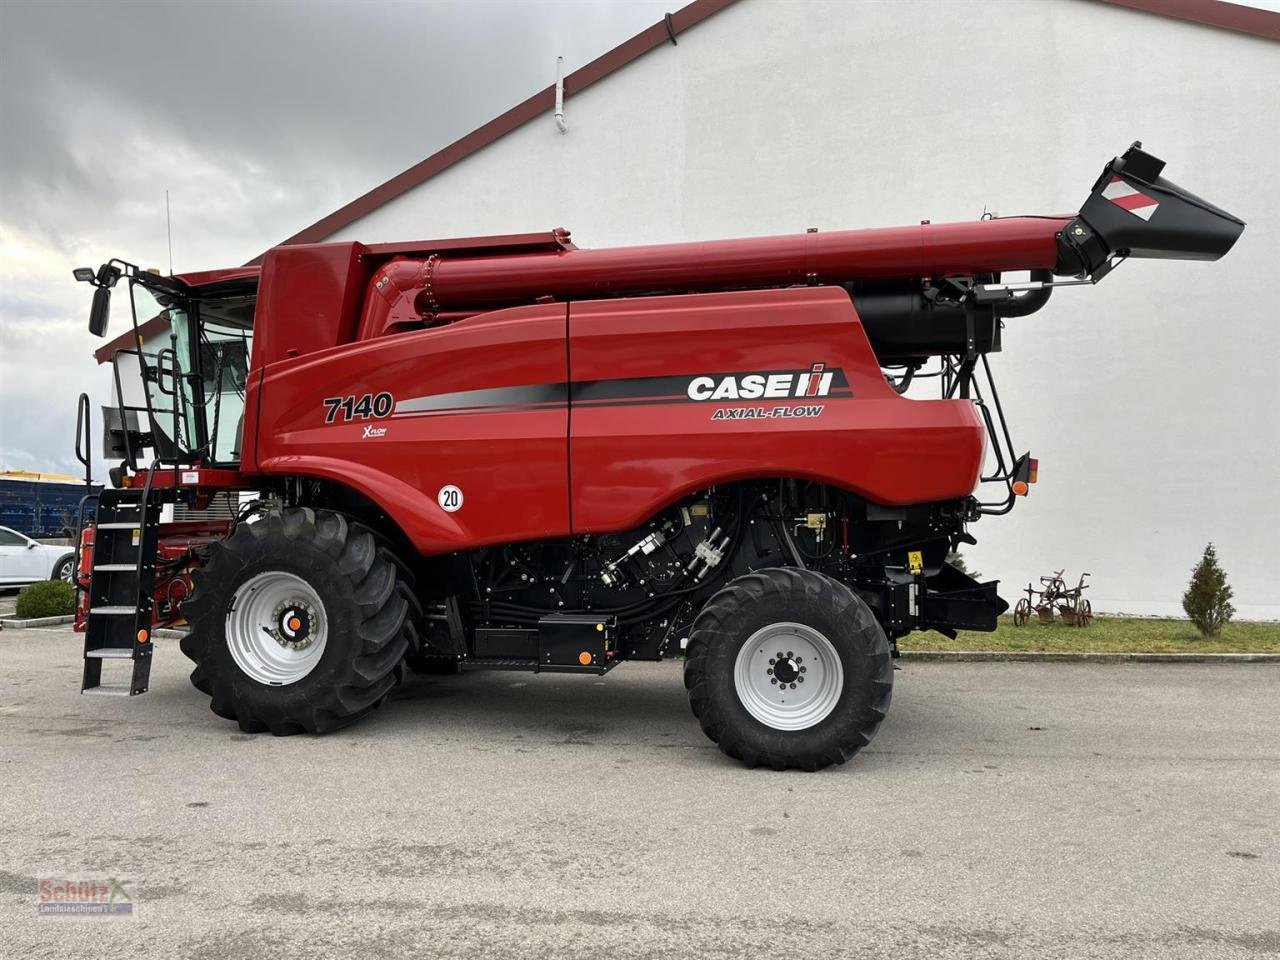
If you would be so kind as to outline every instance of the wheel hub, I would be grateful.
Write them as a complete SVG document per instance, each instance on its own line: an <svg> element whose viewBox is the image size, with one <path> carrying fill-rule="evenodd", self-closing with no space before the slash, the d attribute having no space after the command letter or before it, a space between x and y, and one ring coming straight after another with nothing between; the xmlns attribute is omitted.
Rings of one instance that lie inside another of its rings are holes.
<svg viewBox="0 0 1280 960"><path fill-rule="evenodd" d="M802 660L787 656L773 661L772 674L779 683L790 684L799 681L804 682L800 670L800 664Z"/></svg>
<svg viewBox="0 0 1280 960"><path fill-rule="evenodd" d="M269 631L281 646L294 650L301 650L310 646L314 639L313 632L315 620L314 614L304 605L295 601L281 604L275 610L274 618L276 622L275 628Z"/></svg>

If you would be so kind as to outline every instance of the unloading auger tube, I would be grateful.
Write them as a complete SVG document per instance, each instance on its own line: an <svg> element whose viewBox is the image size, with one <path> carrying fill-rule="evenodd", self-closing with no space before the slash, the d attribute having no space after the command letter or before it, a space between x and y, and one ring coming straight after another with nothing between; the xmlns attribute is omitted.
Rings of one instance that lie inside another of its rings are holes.
<svg viewBox="0 0 1280 960"><path fill-rule="evenodd" d="M546 298L572 299L740 289L805 284L851 284L1034 271L1029 285L985 290L987 302L1006 301L1002 316L1022 316L1044 303L1045 296L1030 297L1055 275L1097 283L1120 258L1217 260L1233 246L1245 223L1160 176L1165 164L1135 144L1105 166L1078 214L986 218L978 221L828 232L809 230L806 234L591 250L575 248L561 230L562 249L511 256L438 256L397 259L386 264L372 277L361 330L370 333L391 329L404 322L477 312Z"/></svg>

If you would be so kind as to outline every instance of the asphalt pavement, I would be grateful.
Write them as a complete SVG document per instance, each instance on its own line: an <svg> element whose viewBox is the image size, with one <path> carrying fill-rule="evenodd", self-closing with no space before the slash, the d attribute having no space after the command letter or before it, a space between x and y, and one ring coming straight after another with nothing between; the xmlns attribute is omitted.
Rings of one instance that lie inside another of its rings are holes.
<svg viewBox="0 0 1280 960"><path fill-rule="evenodd" d="M500 673L413 679L367 721L326 738L250 736L211 714L173 640L158 640L150 693L131 699L80 696L80 638L61 628L0 631L0 955L7 957L275 957L640 958L1177 958L1280 956L1280 664L1175 664L903 663L888 719L871 746L847 765L816 774L743 769L706 740L688 710L677 663L623 665L604 678ZM40 880L121 880L134 913L115 917L37 916Z"/></svg>

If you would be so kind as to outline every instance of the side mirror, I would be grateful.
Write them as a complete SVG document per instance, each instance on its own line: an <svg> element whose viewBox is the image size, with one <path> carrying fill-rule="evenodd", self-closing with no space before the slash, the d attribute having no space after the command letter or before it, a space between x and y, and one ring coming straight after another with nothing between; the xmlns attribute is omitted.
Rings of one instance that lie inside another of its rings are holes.
<svg viewBox="0 0 1280 960"><path fill-rule="evenodd" d="M97 286L94 291L88 326L89 332L94 335L100 337L104 336L108 326L111 290L106 286Z"/></svg>
<svg viewBox="0 0 1280 960"><path fill-rule="evenodd" d="M39 545L34 541L28 541L27 547L30 551L30 549L34 549Z"/></svg>

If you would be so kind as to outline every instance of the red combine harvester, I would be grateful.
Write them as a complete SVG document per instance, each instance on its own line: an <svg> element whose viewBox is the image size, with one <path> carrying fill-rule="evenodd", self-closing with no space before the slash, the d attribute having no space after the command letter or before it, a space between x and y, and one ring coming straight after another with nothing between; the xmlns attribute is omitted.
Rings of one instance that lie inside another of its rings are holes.
<svg viewBox="0 0 1280 960"><path fill-rule="evenodd" d="M256 266L161 278L119 260L75 274L95 287L89 330L104 335L113 287L128 281L130 329L96 354L115 368L114 401L104 409L111 482L82 538L80 629L85 630L84 692L145 693L156 625L189 621L181 646L213 711L252 732L324 733L360 718L383 701L405 671L516 670L602 675L626 659L657 660L686 649L685 682L698 721L725 752L752 765L814 769L846 760L873 737L889 706L897 639L913 630L993 630L1007 603L945 561L983 514L1004 514L1035 480L1036 462L1013 447L989 367L1005 320L1039 310L1056 285L1095 283L1124 258L1218 259L1232 247L1244 223L1160 177L1164 163L1135 145L1108 164L1078 214L603 250L577 250L565 232L391 244L335 243L276 247ZM164 504L183 511L231 502L230 519L161 523ZM104 664L128 660L128 682L102 686ZM937 400L905 395L928 376L940 387ZM88 462L87 397L77 451ZM1028 282L1001 282L1008 271L1030 271Z"/></svg>

